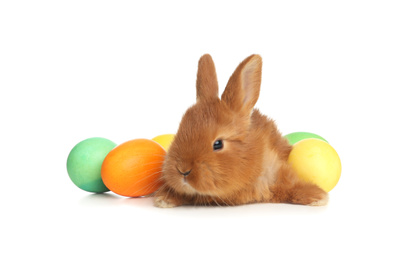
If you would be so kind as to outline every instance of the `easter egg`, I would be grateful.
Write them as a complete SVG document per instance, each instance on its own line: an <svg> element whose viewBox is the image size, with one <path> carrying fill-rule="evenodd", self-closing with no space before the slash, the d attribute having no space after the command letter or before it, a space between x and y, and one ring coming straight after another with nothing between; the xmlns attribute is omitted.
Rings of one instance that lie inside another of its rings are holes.
<svg viewBox="0 0 409 260"><path fill-rule="evenodd" d="M293 145L298 142L302 140L310 138L314 138L322 140L326 142L328 141L324 139L324 138L316 134L311 133L307 132L293 132L295 133L291 133L284 136L289 141L290 145Z"/></svg>
<svg viewBox="0 0 409 260"><path fill-rule="evenodd" d="M86 191L91 192L100 193L110 191L104 184L101 178L101 167L106 155L117 145L108 139L96 137L97 138L90 138L82 141L73 148L69 154L67 161L67 169L69 177L76 186Z"/></svg>
<svg viewBox="0 0 409 260"><path fill-rule="evenodd" d="M161 183L159 178L161 174L161 169L164 159L166 153L162 146L152 140L144 139L136 139L125 142L119 145L108 154L103 162L101 170L101 176L104 183L110 190L119 195L130 197L135 197L144 196L152 193L160 187Z"/></svg>
<svg viewBox="0 0 409 260"><path fill-rule="evenodd" d="M163 134L165 135L161 135L157 136L154 138L152 140L160 144L165 150L166 151L168 151L169 148L174 139L175 135L173 134Z"/></svg>
<svg viewBox="0 0 409 260"><path fill-rule="evenodd" d="M301 179L314 183L327 192L333 189L339 181L341 174L341 164L339 156L333 147L326 142L321 140L312 138L313 139L305 139L295 143L289 156L288 161Z"/></svg>

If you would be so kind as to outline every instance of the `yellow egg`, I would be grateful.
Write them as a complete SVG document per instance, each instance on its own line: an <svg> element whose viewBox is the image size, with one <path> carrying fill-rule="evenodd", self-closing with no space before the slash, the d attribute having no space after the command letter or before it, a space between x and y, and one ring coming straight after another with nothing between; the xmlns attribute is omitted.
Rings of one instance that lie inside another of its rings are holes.
<svg viewBox="0 0 409 260"><path fill-rule="evenodd" d="M157 136L154 138L152 140L158 143L159 143L167 152L169 148L174 139L175 135L173 134L163 134L165 135L161 135Z"/></svg>
<svg viewBox="0 0 409 260"><path fill-rule="evenodd" d="M339 181L341 173L341 164L339 156L333 147L326 142L318 139L305 139L293 145L293 149L290 154L288 160L300 178L306 181L314 183L327 192L333 189Z"/></svg>

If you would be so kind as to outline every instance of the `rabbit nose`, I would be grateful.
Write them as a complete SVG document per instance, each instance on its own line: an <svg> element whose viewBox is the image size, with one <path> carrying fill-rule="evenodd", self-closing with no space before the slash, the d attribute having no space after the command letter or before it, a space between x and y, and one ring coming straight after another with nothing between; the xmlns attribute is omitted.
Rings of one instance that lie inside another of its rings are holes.
<svg viewBox="0 0 409 260"><path fill-rule="evenodd" d="M178 168L179 173L184 176L186 177L187 176L191 173L191 170L185 172L181 172Z"/></svg>

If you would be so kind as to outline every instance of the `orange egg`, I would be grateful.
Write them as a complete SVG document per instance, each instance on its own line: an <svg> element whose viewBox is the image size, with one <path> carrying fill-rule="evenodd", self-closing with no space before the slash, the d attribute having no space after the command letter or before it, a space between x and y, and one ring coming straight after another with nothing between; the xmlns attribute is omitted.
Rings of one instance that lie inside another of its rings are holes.
<svg viewBox="0 0 409 260"><path fill-rule="evenodd" d="M144 196L152 193L160 187L161 183L159 179L163 162L166 152L159 144L151 140L145 139L135 139L121 144L109 152L102 164L101 172L101 176L104 183L109 189L115 193L123 196L134 197Z"/></svg>

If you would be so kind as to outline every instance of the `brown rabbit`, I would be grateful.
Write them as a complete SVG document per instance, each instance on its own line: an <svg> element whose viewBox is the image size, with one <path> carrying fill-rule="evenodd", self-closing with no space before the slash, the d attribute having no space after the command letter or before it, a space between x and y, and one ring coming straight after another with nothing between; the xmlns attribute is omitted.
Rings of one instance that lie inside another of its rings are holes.
<svg viewBox="0 0 409 260"><path fill-rule="evenodd" d="M186 204L201 205L236 205L261 202L279 203L279 202L318 206L325 205L329 199L327 193L314 184L305 182L298 178L287 161L290 152L292 148L287 141L278 131L274 121L261 114L257 109L253 109L259 96L260 89L262 60L259 55L253 55L245 59L237 68L229 80L225 90L220 99L218 95L218 85L215 68L211 56L206 54L199 61L196 86L197 94L197 103L188 109L182 119L178 131L165 159L161 176L163 184L155 194L154 204L159 207L167 208Z"/></svg>

